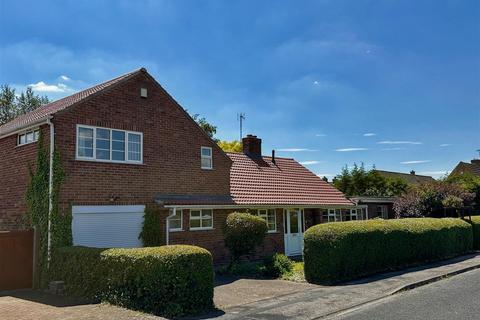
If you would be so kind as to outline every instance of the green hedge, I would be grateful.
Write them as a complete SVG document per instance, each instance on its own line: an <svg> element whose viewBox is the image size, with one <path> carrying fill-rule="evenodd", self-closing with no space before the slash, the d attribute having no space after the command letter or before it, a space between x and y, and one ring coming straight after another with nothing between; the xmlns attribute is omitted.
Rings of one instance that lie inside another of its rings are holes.
<svg viewBox="0 0 480 320"><path fill-rule="evenodd" d="M75 247L61 248L56 252L52 266L52 280L65 280L67 294L98 300L106 301L124 307L169 317L173 316L192 315L211 309L213 305L213 274L212 256L207 250L194 246L177 245L169 246L128 249L101 249L81 247Z"/></svg>
<svg viewBox="0 0 480 320"><path fill-rule="evenodd" d="M472 216L471 218L471 222L473 229L473 248L476 250L480 250L480 216ZM469 222L468 218L466 221Z"/></svg>
<svg viewBox="0 0 480 320"><path fill-rule="evenodd" d="M305 276L307 281L313 283L333 283L383 271L398 269L410 265L448 258L468 252L472 249L473 239L472 228L468 223L456 218L435 219L431 218L410 218L412 219L355 221L338 223L330 223L313 226L305 232L304 247Z"/></svg>

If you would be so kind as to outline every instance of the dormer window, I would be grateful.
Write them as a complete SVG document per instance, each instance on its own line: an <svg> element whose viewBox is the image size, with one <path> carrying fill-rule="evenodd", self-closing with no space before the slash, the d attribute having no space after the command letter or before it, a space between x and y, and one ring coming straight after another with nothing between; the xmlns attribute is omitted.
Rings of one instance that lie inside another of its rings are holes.
<svg viewBox="0 0 480 320"><path fill-rule="evenodd" d="M38 141L40 133L39 129L35 129L28 131L18 134L17 141L17 145L23 145L31 143Z"/></svg>
<svg viewBox="0 0 480 320"><path fill-rule="evenodd" d="M204 169L211 169L213 168L212 153L212 148L210 147L203 147L202 145L201 150L201 168Z"/></svg>

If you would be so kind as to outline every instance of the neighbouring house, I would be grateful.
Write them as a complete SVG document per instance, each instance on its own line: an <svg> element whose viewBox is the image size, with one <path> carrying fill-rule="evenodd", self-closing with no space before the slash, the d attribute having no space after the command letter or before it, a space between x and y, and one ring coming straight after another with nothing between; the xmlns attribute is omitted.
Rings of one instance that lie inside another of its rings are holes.
<svg viewBox="0 0 480 320"><path fill-rule="evenodd" d="M471 174L475 176L480 176L480 159L472 159L470 163L464 162L463 161L459 162L455 168L454 168L450 174L450 176L467 174Z"/></svg>
<svg viewBox="0 0 480 320"><path fill-rule="evenodd" d="M166 92L146 70L142 68L51 103L0 126L0 230L21 230L27 228L25 194L29 179L28 166L36 161L37 141L41 136L51 155L54 148L59 152L66 176L59 195L59 209L62 214L72 214L73 244L97 247L135 247L143 245L139 239L145 206L158 207L161 217L160 227L168 244L189 244L201 246L211 251L216 262L223 262L229 257L223 241L222 227L228 213L235 211L248 211L265 219L269 230L263 246L257 252L258 256L279 252L294 256L302 253L303 231L312 225L324 222L367 219L365 207L356 206L339 191L292 159L262 156L261 139L251 135L243 139L243 153L225 153L217 145L196 123L182 107Z"/></svg>
<svg viewBox="0 0 480 320"><path fill-rule="evenodd" d="M395 201L395 197L380 197L360 196L350 197L350 198L356 205L364 207L367 215L368 219L378 218L387 219L395 218L395 214L393 210L393 204ZM435 181L432 176L418 175L413 170L409 173L394 172L374 169L381 175L386 178L402 179L407 183L411 185L416 185Z"/></svg>

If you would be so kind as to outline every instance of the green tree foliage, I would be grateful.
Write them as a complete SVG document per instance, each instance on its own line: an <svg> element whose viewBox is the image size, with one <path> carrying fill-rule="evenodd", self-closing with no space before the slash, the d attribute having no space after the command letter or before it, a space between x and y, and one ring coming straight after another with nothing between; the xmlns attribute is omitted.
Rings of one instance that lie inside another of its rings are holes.
<svg viewBox="0 0 480 320"><path fill-rule="evenodd" d="M142 230L138 238L141 239L144 247L150 247L159 246L164 243L160 226L161 222L160 214L159 210L155 208L147 207L144 214L144 221L142 226Z"/></svg>
<svg viewBox="0 0 480 320"><path fill-rule="evenodd" d="M196 114L192 115L193 120L195 120L200 127L206 132L208 136L216 141L218 140L214 138L217 130L217 127L207 121L205 117L200 117L200 115L199 114Z"/></svg>
<svg viewBox="0 0 480 320"><path fill-rule="evenodd" d="M26 195L27 213L31 226L35 228L38 235L39 243L39 253L37 261L37 281L36 286L44 286L47 279L48 236L49 198L49 158L47 150L44 146L43 138L41 135L38 142L37 157L35 165L29 165L29 172L30 180L27 189ZM53 251L57 248L72 245L71 220L71 215L66 213L60 213L58 204L60 188L64 180L65 175L61 166L59 153L55 151L53 159L53 180L52 201L51 224L51 250Z"/></svg>
<svg viewBox="0 0 480 320"><path fill-rule="evenodd" d="M459 185L467 191L471 193L475 194L474 201L473 199L473 204L476 210L480 210L480 177L474 175L470 173L463 173L465 174L453 175L448 177L444 180L448 183L455 184Z"/></svg>
<svg viewBox="0 0 480 320"><path fill-rule="evenodd" d="M443 214L445 208L456 208L471 205L475 195L467 190L459 184L450 183L445 181L434 181L436 182L427 183L412 187L404 194L396 199L394 205L394 210L398 218L409 217L426 217L435 216Z"/></svg>
<svg viewBox="0 0 480 320"><path fill-rule="evenodd" d="M223 151L228 152L242 152L243 149L242 144L241 142L237 140L230 141L226 141L220 140L222 141L218 141L217 143Z"/></svg>
<svg viewBox="0 0 480 320"><path fill-rule="evenodd" d="M252 253L257 246L262 244L268 229L265 220L257 216L252 215L248 213L243 213L236 212L228 214L224 228L225 244L231 255L231 259L230 268L239 260L241 256Z"/></svg>
<svg viewBox="0 0 480 320"><path fill-rule="evenodd" d="M362 163L359 167L355 163L351 171L346 165L342 170L341 174L337 176L333 179L334 186L348 196L368 196L391 197L400 195L404 193L408 190L408 185L404 180L396 178L387 178L382 176L374 169L367 171Z"/></svg>
<svg viewBox="0 0 480 320"><path fill-rule="evenodd" d="M0 88L0 125L8 122L18 116L26 113L36 109L41 106L50 102L46 96L42 96L36 95L29 86L25 92L21 91L20 95L16 96L15 90L8 85L2 85Z"/></svg>

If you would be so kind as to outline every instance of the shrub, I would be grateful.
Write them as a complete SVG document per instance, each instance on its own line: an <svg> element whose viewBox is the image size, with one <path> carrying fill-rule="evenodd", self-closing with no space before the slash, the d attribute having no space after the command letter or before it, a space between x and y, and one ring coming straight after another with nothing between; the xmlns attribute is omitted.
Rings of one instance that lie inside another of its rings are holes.
<svg viewBox="0 0 480 320"><path fill-rule="evenodd" d="M357 222L329 223L315 226L305 231L304 244L305 278L308 282L317 283L331 283L350 279L378 272L396 269L410 265L447 258L467 252L472 249L472 230L469 224L460 219L450 218L443 219L423 218L412 218L397 220L374 220Z"/></svg>
<svg viewBox="0 0 480 320"><path fill-rule="evenodd" d="M480 216L472 216L470 221L467 219L466 221L472 224L473 230L473 248L476 250L480 250Z"/></svg>
<svg viewBox="0 0 480 320"><path fill-rule="evenodd" d="M225 244L230 252L232 260L230 264L232 266L243 255L249 254L253 252L256 246L262 244L268 229L265 220L259 217L246 213L241 213L235 212L228 215L226 221L224 228Z"/></svg>
<svg viewBox="0 0 480 320"><path fill-rule="evenodd" d="M271 256L264 259L264 267L263 271L264 275L277 278L288 273L292 271L293 267L293 263L287 256L283 254L276 253Z"/></svg>
<svg viewBox="0 0 480 320"><path fill-rule="evenodd" d="M165 316L177 316L197 314L213 307L213 276L212 255L206 250L198 247L182 245L128 249L101 249L81 247L63 248L57 252L52 270L52 280L65 280L67 294L105 301L128 308Z"/></svg>
<svg viewBox="0 0 480 320"><path fill-rule="evenodd" d="M155 208L147 207L145 209L144 219L142 227L142 231L140 233L139 238L142 242L144 247L148 247L159 246L164 244L161 231L160 224L160 217L159 210Z"/></svg>

